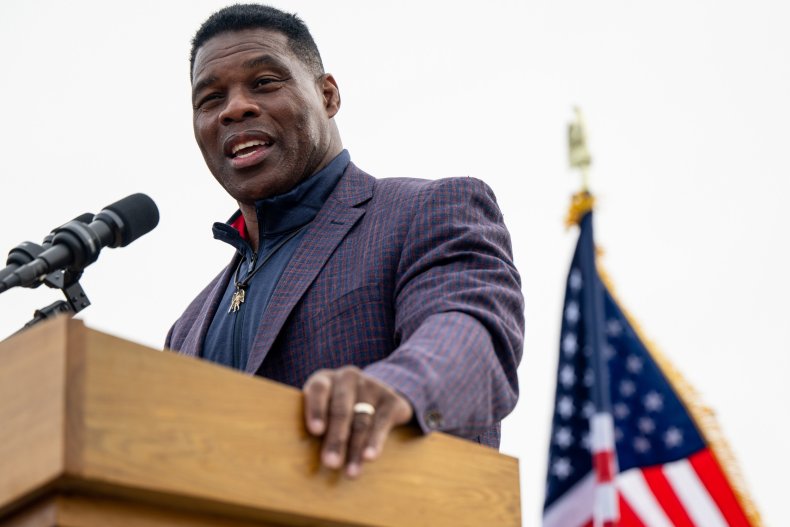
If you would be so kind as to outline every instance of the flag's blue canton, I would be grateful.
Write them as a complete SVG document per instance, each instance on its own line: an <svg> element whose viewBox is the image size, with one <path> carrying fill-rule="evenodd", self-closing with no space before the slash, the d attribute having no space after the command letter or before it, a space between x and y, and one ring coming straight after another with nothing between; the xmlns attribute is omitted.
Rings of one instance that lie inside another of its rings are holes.
<svg viewBox="0 0 790 527"><path fill-rule="evenodd" d="M683 406L608 291L602 286L604 293L604 312L606 344L603 350L608 362L611 401L615 427L616 448L619 471L665 463L686 457L704 447L703 440ZM581 258L591 257L577 247L567 281L561 333L559 365L548 467L545 508L592 471L589 437L589 419L596 410L590 398L594 379L590 360L591 348L585 345L585 317L583 312L582 289L590 285L583 282ZM584 229L590 222L583 222Z"/></svg>

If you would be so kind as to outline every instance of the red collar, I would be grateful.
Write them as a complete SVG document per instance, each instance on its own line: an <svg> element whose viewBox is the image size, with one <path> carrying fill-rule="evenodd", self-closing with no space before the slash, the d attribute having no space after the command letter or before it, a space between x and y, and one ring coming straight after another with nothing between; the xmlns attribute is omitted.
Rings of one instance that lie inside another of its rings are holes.
<svg viewBox="0 0 790 527"><path fill-rule="evenodd" d="M249 237L247 232L246 225L243 214L239 213L239 216L229 225L238 231L242 239L249 242Z"/></svg>

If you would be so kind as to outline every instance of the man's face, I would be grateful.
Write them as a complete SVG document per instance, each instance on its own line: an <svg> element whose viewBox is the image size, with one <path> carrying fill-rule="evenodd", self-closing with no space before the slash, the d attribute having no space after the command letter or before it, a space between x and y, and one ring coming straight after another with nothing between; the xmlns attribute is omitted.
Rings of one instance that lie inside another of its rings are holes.
<svg viewBox="0 0 790 527"><path fill-rule="evenodd" d="M327 74L318 78L289 48L287 37L279 32L261 29L250 29L219 34L200 46L195 58L193 73L193 124L195 137L210 171L231 196L241 203L250 204L257 200L286 192L327 164L340 151L334 140L332 119L339 106L339 94L333 78Z"/></svg>

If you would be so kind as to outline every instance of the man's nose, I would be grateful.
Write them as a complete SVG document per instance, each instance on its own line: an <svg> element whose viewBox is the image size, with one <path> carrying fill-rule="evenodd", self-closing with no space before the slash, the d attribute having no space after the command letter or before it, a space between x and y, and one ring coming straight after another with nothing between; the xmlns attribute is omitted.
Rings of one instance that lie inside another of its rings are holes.
<svg viewBox="0 0 790 527"><path fill-rule="evenodd" d="M228 93L227 103L219 117L222 124L227 125L236 122L243 121L244 119L256 117L260 115L260 109L257 103L250 95L239 89Z"/></svg>

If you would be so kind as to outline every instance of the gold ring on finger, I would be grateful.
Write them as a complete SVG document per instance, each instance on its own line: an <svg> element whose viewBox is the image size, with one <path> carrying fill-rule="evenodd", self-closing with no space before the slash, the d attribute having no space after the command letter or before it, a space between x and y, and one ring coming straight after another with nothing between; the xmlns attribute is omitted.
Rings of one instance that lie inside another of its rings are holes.
<svg viewBox="0 0 790 527"><path fill-rule="evenodd" d="M375 408L372 404L365 402L357 402L353 407L354 414L363 414L371 416L375 415Z"/></svg>

